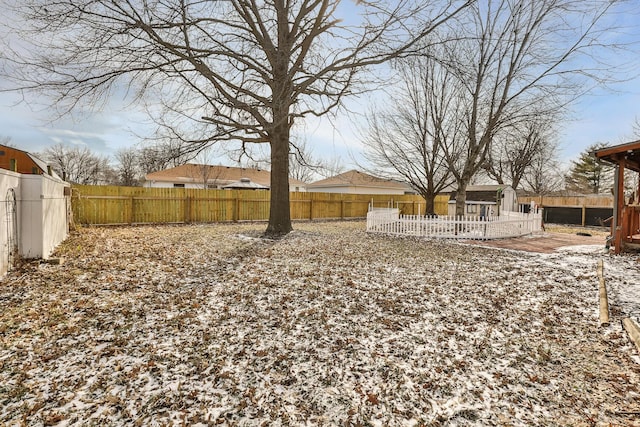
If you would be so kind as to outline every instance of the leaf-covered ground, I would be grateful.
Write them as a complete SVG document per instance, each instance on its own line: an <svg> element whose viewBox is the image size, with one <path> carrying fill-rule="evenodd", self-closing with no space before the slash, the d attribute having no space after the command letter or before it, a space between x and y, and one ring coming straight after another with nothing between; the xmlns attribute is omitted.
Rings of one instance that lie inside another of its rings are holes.
<svg viewBox="0 0 640 427"><path fill-rule="evenodd" d="M278 242L259 238L264 224L178 226L83 229L71 236L57 251L66 261L61 265L29 263L0 282L0 425L226 425L267 426L288 425L359 426L466 425L541 426L640 425L640 369L637 352L620 326L620 318L634 308L633 302L619 305L612 301L612 325L600 328L598 320L596 263L603 258L609 287L619 290L639 281L637 256L611 257L599 251L570 250L544 255L443 242L365 234L363 222L296 223L296 231Z"/></svg>

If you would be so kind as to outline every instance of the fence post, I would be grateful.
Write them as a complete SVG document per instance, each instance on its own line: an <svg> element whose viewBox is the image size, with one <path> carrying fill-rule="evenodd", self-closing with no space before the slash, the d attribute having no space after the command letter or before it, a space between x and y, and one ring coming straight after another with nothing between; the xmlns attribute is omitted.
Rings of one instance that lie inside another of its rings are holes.
<svg viewBox="0 0 640 427"><path fill-rule="evenodd" d="M130 225L133 224L134 214L134 200L133 196L130 196L129 199L130 204L129 217L129 223Z"/></svg>
<svg viewBox="0 0 640 427"><path fill-rule="evenodd" d="M239 221L239 217L240 203L239 195L235 195L237 196L234 199L233 220L234 222L238 222Z"/></svg>
<svg viewBox="0 0 640 427"><path fill-rule="evenodd" d="M345 214L345 202L343 198L341 201L341 206L340 210L341 214L341 218L343 221Z"/></svg>
<svg viewBox="0 0 640 427"><path fill-rule="evenodd" d="M313 220L313 198L311 198L310 201L309 219L309 220Z"/></svg>
<svg viewBox="0 0 640 427"><path fill-rule="evenodd" d="M584 227L586 223L586 205L583 204L582 209L581 223L582 227Z"/></svg>
<svg viewBox="0 0 640 427"><path fill-rule="evenodd" d="M191 211L190 213L191 207L191 197L187 195L184 200L185 205L184 206L184 223L186 224L190 223L191 217Z"/></svg>

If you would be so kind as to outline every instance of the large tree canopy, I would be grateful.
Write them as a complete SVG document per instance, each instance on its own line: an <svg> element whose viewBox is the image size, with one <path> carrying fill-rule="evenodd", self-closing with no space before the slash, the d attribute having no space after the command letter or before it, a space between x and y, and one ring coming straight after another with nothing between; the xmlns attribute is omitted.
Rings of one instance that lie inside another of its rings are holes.
<svg viewBox="0 0 640 427"><path fill-rule="evenodd" d="M54 96L54 104L63 115L82 102L98 108L113 92L124 91L135 100L144 100L158 125L159 137L182 141L186 150L197 151L215 142L229 140L242 144L269 143L271 156L271 213L267 233L282 234L291 230L288 181L291 132L295 122L309 115L321 116L335 108L364 81L360 72L368 67L409 52L435 28L466 6L467 1L368 1L348 3L337 0L237 0L215 1L189 0L25 0L15 9L25 19L15 30L26 44L12 50L10 73L21 88L39 91Z"/></svg>

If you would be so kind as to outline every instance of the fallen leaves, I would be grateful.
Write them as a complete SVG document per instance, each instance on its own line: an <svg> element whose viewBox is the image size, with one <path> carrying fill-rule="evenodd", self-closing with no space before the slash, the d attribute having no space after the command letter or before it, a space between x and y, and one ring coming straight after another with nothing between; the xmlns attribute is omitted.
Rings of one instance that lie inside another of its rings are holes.
<svg viewBox="0 0 640 427"><path fill-rule="evenodd" d="M589 253L529 254L444 242L366 235L363 222L298 223L294 232L278 241L260 239L262 224L103 228L85 228L58 248L65 265L30 264L6 277L0 288L0 424L71 425L442 425L581 425L594 424L634 425L628 414L639 410L640 365L633 362L634 350L616 321L604 329L597 326L595 255ZM629 289L616 293L616 286L636 281L633 258L608 258L613 304L623 295L616 317L635 309Z"/></svg>

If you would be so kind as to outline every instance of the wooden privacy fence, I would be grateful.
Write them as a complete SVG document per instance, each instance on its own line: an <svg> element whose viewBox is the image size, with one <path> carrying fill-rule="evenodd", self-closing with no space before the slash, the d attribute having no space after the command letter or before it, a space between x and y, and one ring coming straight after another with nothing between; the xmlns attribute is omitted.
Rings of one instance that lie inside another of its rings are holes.
<svg viewBox="0 0 640 427"><path fill-rule="evenodd" d="M247 221L258 221L267 220L269 216L270 191L236 190L214 190L175 188L157 188L73 185L72 202L74 222L87 225L175 223ZM362 218L366 217L369 205L392 207L397 207L402 213L416 215L425 210L425 201L420 195L384 195L295 192L290 193L291 219L309 219ZM446 213L448 197L439 195L436 201L436 211Z"/></svg>
<svg viewBox="0 0 640 427"><path fill-rule="evenodd" d="M398 209L374 209L367 214L367 231L380 233L417 236L421 237L484 240L515 237L526 235L541 231L542 217L540 212L531 213L505 212L499 216L487 217L451 216L441 216L401 215Z"/></svg>

